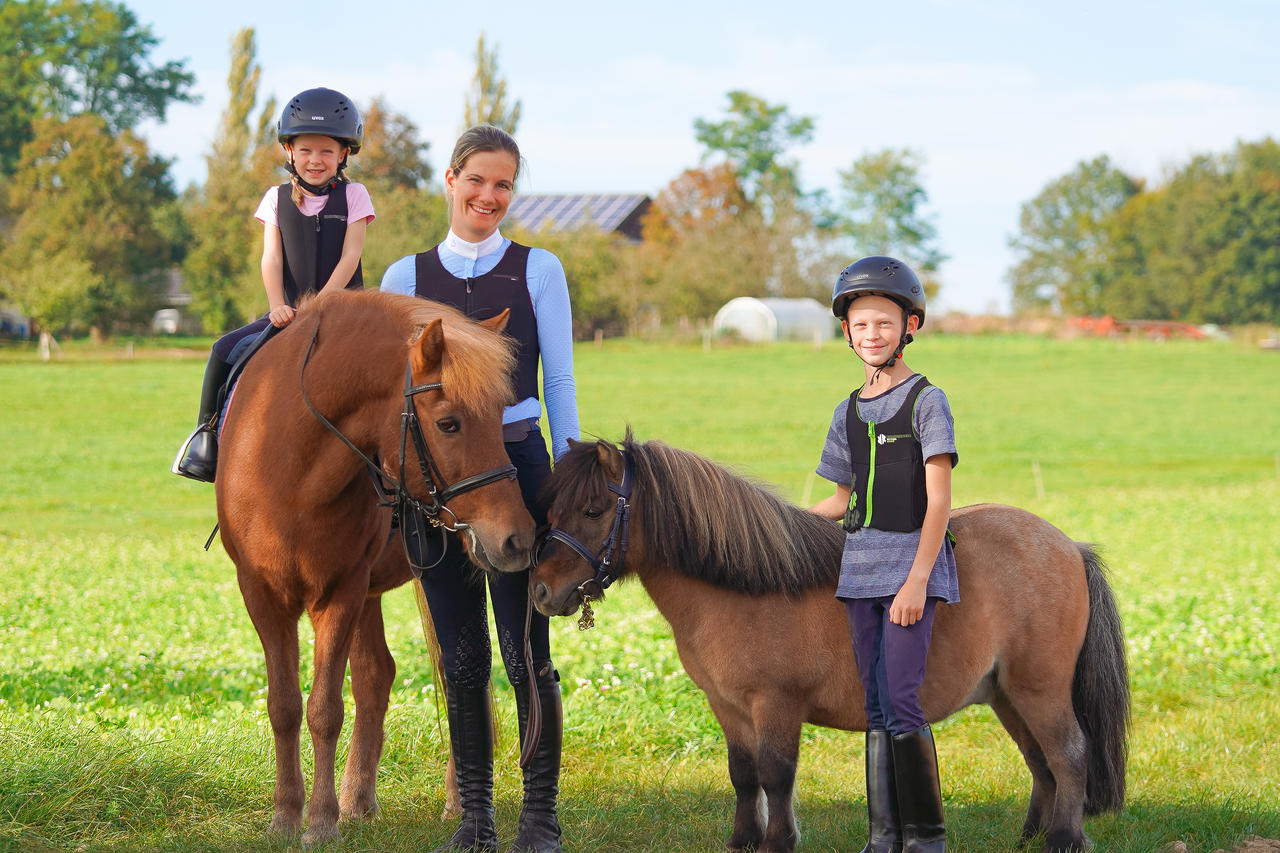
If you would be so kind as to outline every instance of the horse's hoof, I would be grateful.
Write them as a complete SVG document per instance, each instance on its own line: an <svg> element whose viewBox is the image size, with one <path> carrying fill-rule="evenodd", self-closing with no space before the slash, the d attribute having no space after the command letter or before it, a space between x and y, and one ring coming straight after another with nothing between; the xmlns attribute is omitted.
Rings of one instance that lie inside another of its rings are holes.
<svg viewBox="0 0 1280 853"><path fill-rule="evenodd" d="M268 827L267 832L268 836L275 837L284 837L296 835L302 828L301 818L290 818L276 813L273 817Z"/></svg>
<svg viewBox="0 0 1280 853"><path fill-rule="evenodd" d="M310 849L330 843L341 842L342 837L336 826L310 826L303 835L302 840L303 849Z"/></svg>
<svg viewBox="0 0 1280 853"><path fill-rule="evenodd" d="M745 835L741 837L734 835L726 842L725 849L729 851L755 851L758 847L761 840L761 836L749 836Z"/></svg>
<svg viewBox="0 0 1280 853"><path fill-rule="evenodd" d="M368 800L360 799L353 802L344 802L340 804L340 822L347 821L363 821L370 820L376 817L380 811L380 807L375 797Z"/></svg>
<svg viewBox="0 0 1280 853"><path fill-rule="evenodd" d="M341 809L339 819L340 822L363 822L372 820L377 817L380 812L380 807L376 802L366 808Z"/></svg>

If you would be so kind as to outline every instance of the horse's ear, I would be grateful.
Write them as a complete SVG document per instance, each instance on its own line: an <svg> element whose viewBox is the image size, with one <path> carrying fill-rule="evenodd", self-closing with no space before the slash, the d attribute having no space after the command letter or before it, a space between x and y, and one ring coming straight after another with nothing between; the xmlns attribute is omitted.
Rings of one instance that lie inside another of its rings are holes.
<svg viewBox="0 0 1280 853"><path fill-rule="evenodd" d="M566 439L569 450L574 448L583 443L579 441L570 437Z"/></svg>
<svg viewBox="0 0 1280 853"><path fill-rule="evenodd" d="M620 453L615 446L603 440L597 440L596 449L597 460L611 478L621 480L623 473L623 461Z"/></svg>
<svg viewBox="0 0 1280 853"><path fill-rule="evenodd" d="M486 328L499 333L505 329L510 315L510 309L504 309L501 313L487 320L478 321L478 324Z"/></svg>
<svg viewBox="0 0 1280 853"><path fill-rule="evenodd" d="M411 350L410 357L413 374L419 376L439 366L442 360L444 346L443 323L439 317L428 323L421 331Z"/></svg>

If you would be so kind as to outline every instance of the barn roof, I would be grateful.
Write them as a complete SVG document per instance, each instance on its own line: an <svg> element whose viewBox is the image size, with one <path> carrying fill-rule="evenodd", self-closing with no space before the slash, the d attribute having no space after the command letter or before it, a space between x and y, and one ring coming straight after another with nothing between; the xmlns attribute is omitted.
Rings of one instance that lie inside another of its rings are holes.
<svg viewBox="0 0 1280 853"><path fill-rule="evenodd" d="M606 232L618 232L638 241L640 237L640 220L651 204L650 198L644 194L518 194L513 197L506 217L533 231L546 227L553 231L577 229L589 225Z"/></svg>

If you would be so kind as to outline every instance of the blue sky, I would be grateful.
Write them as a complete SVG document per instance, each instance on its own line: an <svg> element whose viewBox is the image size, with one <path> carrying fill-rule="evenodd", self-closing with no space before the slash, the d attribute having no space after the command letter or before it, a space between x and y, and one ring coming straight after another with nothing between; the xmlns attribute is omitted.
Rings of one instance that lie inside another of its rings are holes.
<svg viewBox="0 0 1280 853"><path fill-rule="evenodd" d="M1019 205L1081 160L1106 153L1123 169L1154 184L1195 153L1227 151L1238 141L1280 135L1280 4L1266 0L1041 3L998 0L811 3L577 2L450 4L416 2L278 3L231 0L199 5L169 0L124 0L160 40L153 60L186 59L204 101L172 109L164 125L148 124L141 129L156 151L175 160L178 185L205 179L205 160L226 95L230 39L244 25L256 29L264 92L282 99L317 84L338 88L362 103L379 94L418 125L439 177L460 126L477 35L483 30L524 113L517 136L530 166L519 188L525 192L645 192L652 195L699 158L693 120L722 118L729 89L744 89L816 120L813 142L794 150L806 189L837 189L839 172L868 151L909 146L924 155L923 179L945 254L937 310L1007 311L1008 236L1016 231Z"/></svg>

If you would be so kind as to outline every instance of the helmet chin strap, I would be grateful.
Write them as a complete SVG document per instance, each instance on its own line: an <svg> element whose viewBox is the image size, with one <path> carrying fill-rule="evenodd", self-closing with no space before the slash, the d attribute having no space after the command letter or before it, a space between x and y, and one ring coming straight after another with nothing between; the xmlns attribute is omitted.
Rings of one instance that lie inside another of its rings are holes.
<svg viewBox="0 0 1280 853"><path fill-rule="evenodd" d="M913 338L912 334L905 331L898 345L892 355L882 364L877 367L871 378L869 384L874 384L881 372L888 368L892 368L896 362L902 355L905 346L912 342ZM846 337L846 340L849 346L864 363L870 365L858 352L854 346L850 338Z"/></svg>
<svg viewBox="0 0 1280 853"><path fill-rule="evenodd" d="M347 158L344 156L333 177L321 185L314 185L308 182L299 175L294 164L291 151L286 160L286 169L301 187L313 195L326 195L341 182L342 171L347 164Z"/></svg>

